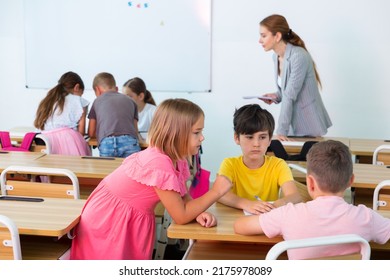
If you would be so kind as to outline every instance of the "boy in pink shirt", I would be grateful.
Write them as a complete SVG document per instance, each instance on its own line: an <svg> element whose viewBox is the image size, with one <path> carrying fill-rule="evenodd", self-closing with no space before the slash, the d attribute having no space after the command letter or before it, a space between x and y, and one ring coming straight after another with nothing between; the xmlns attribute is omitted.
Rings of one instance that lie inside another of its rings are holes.
<svg viewBox="0 0 390 280"><path fill-rule="evenodd" d="M339 141L328 140L315 144L310 150L307 156L307 185L308 191L313 200L306 203L295 204L290 203L265 214L242 217L235 222L234 228L236 233L247 235L264 234L270 238L280 235L286 240L307 238L341 234L357 234L367 240L382 244L386 243L390 238L390 219L385 218L371 209L363 205L356 206L349 204L343 199L345 190L352 184L354 178L352 158L348 147ZM349 245L326 246L288 250L289 259L306 259L349 254L359 252L359 244L347 244Z"/></svg>

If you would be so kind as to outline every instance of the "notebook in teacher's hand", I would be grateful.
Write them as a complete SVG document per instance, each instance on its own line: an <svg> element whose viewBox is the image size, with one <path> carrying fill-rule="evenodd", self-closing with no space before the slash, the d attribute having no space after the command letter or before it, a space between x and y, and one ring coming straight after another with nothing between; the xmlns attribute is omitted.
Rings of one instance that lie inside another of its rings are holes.
<svg viewBox="0 0 390 280"><path fill-rule="evenodd" d="M276 99L272 98L273 97L264 96L258 95L260 96L243 96L243 99L257 99L266 100L270 100L276 103L278 103Z"/></svg>

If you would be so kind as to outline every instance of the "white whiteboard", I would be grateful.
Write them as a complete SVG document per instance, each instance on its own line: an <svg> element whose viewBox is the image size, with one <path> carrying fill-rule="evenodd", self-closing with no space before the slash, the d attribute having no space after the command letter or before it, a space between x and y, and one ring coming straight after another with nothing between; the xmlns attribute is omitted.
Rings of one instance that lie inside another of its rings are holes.
<svg viewBox="0 0 390 280"><path fill-rule="evenodd" d="M113 74L119 87L130 78L137 76L144 80L149 90L154 91L200 92L211 91L211 0L159 0L137 1L111 0L24 0L26 67L26 88L52 88L64 72L73 71L80 75L87 88L91 89L93 77L100 72L109 72Z"/></svg>

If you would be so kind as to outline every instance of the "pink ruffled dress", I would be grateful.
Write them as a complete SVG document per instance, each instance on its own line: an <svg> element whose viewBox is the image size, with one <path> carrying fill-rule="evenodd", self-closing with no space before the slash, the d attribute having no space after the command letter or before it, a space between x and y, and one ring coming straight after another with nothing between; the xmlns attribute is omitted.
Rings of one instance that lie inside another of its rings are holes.
<svg viewBox="0 0 390 280"><path fill-rule="evenodd" d="M164 190L173 190L183 196L187 193L186 182L190 174L187 160L179 161L176 170L170 158L155 148L151 148L133 154L125 159L122 165L105 178L92 193L86 203L82 212L80 222L75 231L76 235L72 242L71 259L101 260L106 259L116 260L137 259L142 260L151 259L155 240L155 222L154 209L159 200L154 187Z"/></svg>

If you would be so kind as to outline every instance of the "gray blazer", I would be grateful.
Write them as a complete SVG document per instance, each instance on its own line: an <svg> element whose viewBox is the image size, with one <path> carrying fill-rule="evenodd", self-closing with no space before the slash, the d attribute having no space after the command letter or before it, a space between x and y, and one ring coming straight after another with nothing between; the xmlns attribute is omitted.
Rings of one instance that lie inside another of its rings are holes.
<svg viewBox="0 0 390 280"><path fill-rule="evenodd" d="M323 103L315 76L315 73L312 59L309 53L303 48L288 43L285 52L281 77L281 88L278 84L278 58L276 54L273 55L275 70L275 77L279 101L282 101L277 131L277 135L304 136L322 136L326 134L328 129L332 123Z"/></svg>

